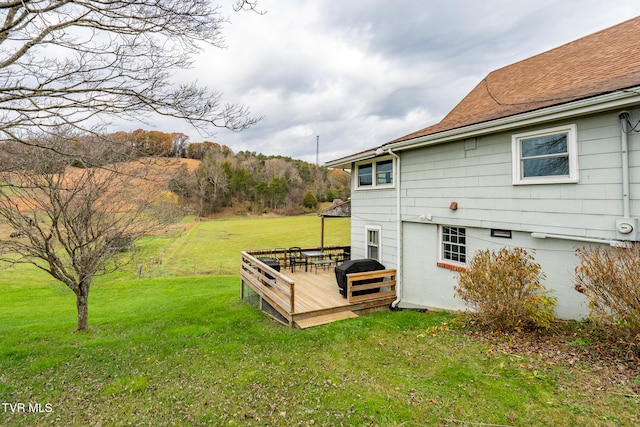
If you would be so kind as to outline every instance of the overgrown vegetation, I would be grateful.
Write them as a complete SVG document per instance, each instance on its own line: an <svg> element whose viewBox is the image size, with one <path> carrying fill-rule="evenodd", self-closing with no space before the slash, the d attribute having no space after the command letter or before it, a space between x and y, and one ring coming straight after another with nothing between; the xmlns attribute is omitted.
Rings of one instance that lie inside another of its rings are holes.
<svg viewBox="0 0 640 427"><path fill-rule="evenodd" d="M580 264L575 268L576 278L575 289L585 294L589 302L591 318L600 326L629 345L636 354L640 355L640 245L635 244L628 248L607 247L583 248L577 249L576 253L580 260Z"/></svg>
<svg viewBox="0 0 640 427"><path fill-rule="evenodd" d="M544 278L539 264L535 262L533 255L521 248L502 248L494 251L484 250L477 251L469 262L467 268L460 272L455 292L456 296L469 305L480 323L495 330L511 331L529 328L549 328L553 322L556 298L552 297L541 282Z"/></svg>

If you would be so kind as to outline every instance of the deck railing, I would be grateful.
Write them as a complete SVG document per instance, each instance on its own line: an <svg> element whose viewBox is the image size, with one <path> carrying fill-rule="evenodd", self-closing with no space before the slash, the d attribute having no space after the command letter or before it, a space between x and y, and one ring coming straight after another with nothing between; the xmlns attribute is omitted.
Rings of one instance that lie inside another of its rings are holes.
<svg viewBox="0 0 640 427"><path fill-rule="evenodd" d="M353 303L396 296L396 270L393 269L355 273L351 273L347 275L347 284L346 294L348 303Z"/></svg>
<svg viewBox="0 0 640 427"><path fill-rule="evenodd" d="M259 260L253 255L248 252L242 252L241 274L242 280L248 282L252 287L269 300L270 305L286 318L295 313L295 285L294 281ZM257 253L258 256L267 254Z"/></svg>
<svg viewBox="0 0 640 427"><path fill-rule="evenodd" d="M321 251L325 254L325 258L335 260L338 264L350 258L350 246L327 246L323 248L317 247L301 248L301 252L312 251ZM255 250L246 251L246 253L254 257L268 257L277 260L280 264L281 268L287 267L289 263L289 253L287 248L276 248L275 249Z"/></svg>

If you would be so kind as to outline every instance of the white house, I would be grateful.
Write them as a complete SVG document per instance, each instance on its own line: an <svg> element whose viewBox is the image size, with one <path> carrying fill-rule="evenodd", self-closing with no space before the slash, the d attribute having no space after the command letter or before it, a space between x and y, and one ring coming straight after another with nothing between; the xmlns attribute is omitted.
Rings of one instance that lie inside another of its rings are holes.
<svg viewBox="0 0 640 427"><path fill-rule="evenodd" d="M580 318L589 312L580 293L574 290L575 247L594 245L623 245L640 239L640 54L640 16L618 25L500 69L487 75L441 122L366 151L328 162L326 166L352 170L352 259L371 257L398 271L396 307L463 309L463 303L453 297L457 274L477 249L514 246L533 250L546 276L545 284L558 297L557 316L561 318Z"/></svg>

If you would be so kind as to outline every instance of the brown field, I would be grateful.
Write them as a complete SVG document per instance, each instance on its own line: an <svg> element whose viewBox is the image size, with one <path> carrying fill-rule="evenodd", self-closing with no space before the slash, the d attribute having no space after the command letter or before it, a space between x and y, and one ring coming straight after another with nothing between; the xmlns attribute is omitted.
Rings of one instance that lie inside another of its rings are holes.
<svg viewBox="0 0 640 427"><path fill-rule="evenodd" d="M189 171L195 171L199 164L200 160L188 159L164 158L146 158L135 161L105 166L97 171L96 175L98 179L110 180L113 184L111 186L113 192L104 196L112 197L125 194L132 199L156 198L160 197L170 199L170 195L167 191L167 184L171 178L178 170L181 164L186 164ZM86 170L69 166L65 171L63 179L74 183ZM32 210L32 205L29 200L21 197L16 197L12 200L22 210ZM15 175L11 178L15 180L20 183L20 177Z"/></svg>

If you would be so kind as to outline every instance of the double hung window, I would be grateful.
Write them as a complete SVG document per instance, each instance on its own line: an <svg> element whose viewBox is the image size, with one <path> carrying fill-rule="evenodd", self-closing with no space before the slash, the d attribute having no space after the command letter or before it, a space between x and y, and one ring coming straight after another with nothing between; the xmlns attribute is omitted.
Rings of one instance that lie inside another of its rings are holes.
<svg viewBox="0 0 640 427"><path fill-rule="evenodd" d="M375 259L380 262L381 260L381 227L377 226L365 226L366 238L366 242L367 258Z"/></svg>

